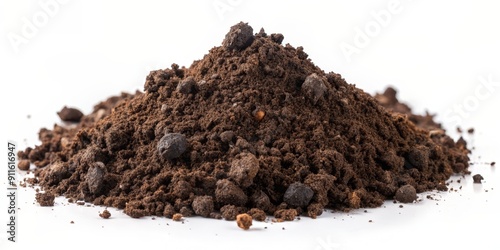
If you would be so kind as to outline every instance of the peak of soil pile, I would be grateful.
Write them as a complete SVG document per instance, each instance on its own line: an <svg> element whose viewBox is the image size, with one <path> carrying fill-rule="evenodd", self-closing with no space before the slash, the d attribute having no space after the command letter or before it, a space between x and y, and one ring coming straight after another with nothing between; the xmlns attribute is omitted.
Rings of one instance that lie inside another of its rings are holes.
<svg viewBox="0 0 500 250"><path fill-rule="evenodd" d="M321 214L323 208L344 209L380 206L385 199L393 199L400 186L411 185L419 192L447 188L443 185L453 172L465 172L468 166L467 148L464 141L455 142L442 131L429 131L429 126L418 126L406 115L386 109L371 96L347 82L338 74L324 72L312 63L303 49L281 44L284 35L278 34L268 35L262 30L256 35L248 24L240 23L233 26L220 47L215 47L206 55L186 69L175 64L169 69L152 71L147 77L143 93L118 97L102 103L75 128L55 126L53 130L41 129L40 134L42 145L20 152L19 156L35 163L39 184L47 191L100 205L118 207L133 217L153 215L170 217L177 212L185 216L196 214L206 217L224 217L230 219L241 213L263 211L268 214L293 208L314 217ZM385 105L399 103L387 93Z"/></svg>

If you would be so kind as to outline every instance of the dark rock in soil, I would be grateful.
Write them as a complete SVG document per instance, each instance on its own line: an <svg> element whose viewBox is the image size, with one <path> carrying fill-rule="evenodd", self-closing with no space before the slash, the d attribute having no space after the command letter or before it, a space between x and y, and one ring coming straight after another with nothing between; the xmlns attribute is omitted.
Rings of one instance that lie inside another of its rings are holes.
<svg viewBox="0 0 500 250"><path fill-rule="evenodd" d="M286 191L283 198L284 201L291 206L296 207L304 207L308 205L312 198L314 194L313 190L309 187L301 183L297 182L295 182L290 185Z"/></svg>
<svg viewBox="0 0 500 250"><path fill-rule="evenodd" d="M401 187L396 191L396 193L394 199L400 202L405 203L411 203L417 199L416 190L413 186L409 185L405 185Z"/></svg>
<svg viewBox="0 0 500 250"><path fill-rule="evenodd" d="M75 108L69 108L65 106L62 110L57 113L60 118L62 121L71 122L80 122L81 119L84 115L81 111Z"/></svg>

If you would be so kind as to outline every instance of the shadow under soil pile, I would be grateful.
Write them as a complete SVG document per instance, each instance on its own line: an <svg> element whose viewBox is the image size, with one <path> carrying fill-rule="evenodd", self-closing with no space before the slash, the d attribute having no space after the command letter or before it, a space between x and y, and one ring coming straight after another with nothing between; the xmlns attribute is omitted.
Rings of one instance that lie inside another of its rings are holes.
<svg viewBox="0 0 500 250"><path fill-rule="evenodd" d="M324 72L313 64L301 47L282 45L283 34L267 34L262 30L256 35L248 24L240 23L231 28L221 46L212 48L208 54L187 68L172 65L169 69L153 71L147 76L143 92L111 98L97 105L92 114L71 116L80 121L75 127L54 126L52 130L42 129L39 134L42 145L19 152L20 158L36 164L35 181L47 192L93 203L122 209L133 218L152 215L170 217L178 212L185 216L200 215L206 217L234 219L238 213L248 212L262 218L269 213L284 218L305 214L315 218L326 208L341 210L380 206L384 200L394 198L399 188L410 185L418 192L436 189L446 189L445 182L453 173L468 173L468 152L464 140L452 141L429 116L413 116L407 106L398 102L392 89L375 98L348 83L338 74Z"/></svg>

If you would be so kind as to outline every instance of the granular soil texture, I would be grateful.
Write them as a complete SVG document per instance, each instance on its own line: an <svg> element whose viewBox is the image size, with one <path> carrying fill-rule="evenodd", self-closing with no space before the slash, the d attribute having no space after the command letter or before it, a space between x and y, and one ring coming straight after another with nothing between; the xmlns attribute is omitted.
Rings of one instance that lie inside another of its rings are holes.
<svg viewBox="0 0 500 250"><path fill-rule="evenodd" d="M282 44L283 34L265 34L263 29L257 34L244 22L231 27L221 46L212 48L207 55L187 68L173 64L169 69L152 71L146 79L143 92L111 98L97 105L91 114L70 120L80 120L75 127L54 126L52 130L42 129L39 134L42 145L19 152L20 159L28 159L36 165L36 178L45 191L98 205L119 208L132 217L181 215L233 219L240 213L259 214L259 219L275 214L288 219L304 213L314 218L327 208L345 211L354 208L379 206L387 199L393 199L400 187L410 185L418 192L436 189L446 189L445 182L454 172L463 173L468 169L468 151L463 140L455 141L441 131L427 125L440 126L431 119L423 124L403 112L391 111L389 107L399 103L392 93L385 93L386 103L381 102L347 82L337 73L326 73L312 63L302 48Z"/></svg>

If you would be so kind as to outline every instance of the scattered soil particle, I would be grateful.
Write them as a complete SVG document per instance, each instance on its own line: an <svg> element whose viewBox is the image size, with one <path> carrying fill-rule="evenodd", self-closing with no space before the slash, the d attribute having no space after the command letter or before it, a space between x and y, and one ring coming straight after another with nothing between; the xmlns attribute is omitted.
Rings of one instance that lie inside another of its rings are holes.
<svg viewBox="0 0 500 250"><path fill-rule="evenodd" d="M49 192L43 192L45 193L38 192L40 193L36 193L36 199L39 204L44 207L49 206L49 207L54 206L54 202L55 196L53 193Z"/></svg>
<svg viewBox="0 0 500 250"><path fill-rule="evenodd" d="M249 215L249 214L243 213L245 214L239 214L236 216L236 220L238 227L243 228L241 229L248 230L252 225L252 216Z"/></svg>
<svg viewBox="0 0 500 250"><path fill-rule="evenodd" d="M288 44L282 46L283 34L266 34L264 30L255 35L251 26L241 22L231 28L221 46L212 48L209 53L188 68L173 63L170 68L151 71L145 80L144 91L112 97L96 105L91 113L80 117L79 122L69 127L56 125L51 129L42 128L39 133L40 145L18 152L19 160L28 160L36 166L35 177L27 182L31 184L37 183L47 191L90 203L121 209L131 217L154 216L172 217L175 213L192 214L211 217L217 214L230 221L255 207L270 215L281 209L300 209L313 218L322 214L324 208L346 211L356 208L381 206L385 200L394 198L401 187L411 184L417 192L447 189L445 182L454 173L468 174L468 149L464 139L453 141L431 115L417 115L396 98L396 90L391 88L373 97L345 81L340 74L325 72L311 62L302 47L295 48ZM291 191L292 184L301 188ZM208 198L197 197L212 197L213 209Z"/></svg>
<svg viewBox="0 0 500 250"><path fill-rule="evenodd" d="M74 224L75 222L74 221L70 221L70 224Z"/></svg>
<svg viewBox="0 0 500 250"><path fill-rule="evenodd" d="M404 185L397 190L395 195L394 198L396 200L403 203L411 203L417 199L416 190L413 186L409 185Z"/></svg>
<svg viewBox="0 0 500 250"><path fill-rule="evenodd" d="M104 219L109 219L111 217L111 213L106 209L101 213L99 213L99 216Z"/></svg>
<svg viewBox="0 0 500 250"><path fill-rule="evenodd" d="M18 168L23 171L28 171L30 168L30 161L26 159L22 159L24 160L20 160L18 164Z"/></svg>
<svg viewBox="0 0 500 250"><path fill-rule="evenodd" d="M491 166L495 166L496 162L491 162L490 164Z"/></svg>
<svg viewBox="0 0 500 250"><path fill-rule="evenodd" d="M85 202L83 201L77 201L76 204L81 206L85 205Z"/></svg>
<svg viewBox="0 0 500 250"><path fill-rule="evenodd" d="M474 128L470 128L466 131L470 134L473 134L475 132Z"/></svg>
<svg viewBox="0 0 500 250"><path fill-rule="evenodd" d="M177 213L172 216L172 220L177 221L182 221L183 216L181 215L183 214Z"/></svg>
<svg viewBox="0 0 500 250"><path fill-rule="evenodd" d="M476 183L481 184L484 179L482 176L483 175L477 174L476 174L472 176L473 180L473 183Z"/></svg>
<svg viewBox="0 0 500 250"><path fill-rule="evenodd" d="M62 121L71 122L80 122L81 119L84 115L81 111L75 108L69 108L65 106L62 110L57 113L57 114L60 118Z"/></svg>

